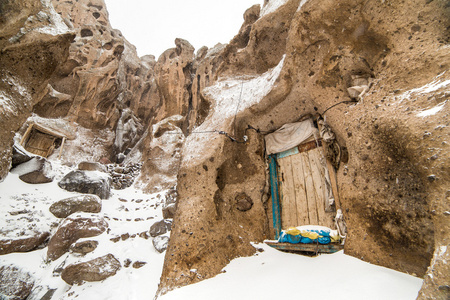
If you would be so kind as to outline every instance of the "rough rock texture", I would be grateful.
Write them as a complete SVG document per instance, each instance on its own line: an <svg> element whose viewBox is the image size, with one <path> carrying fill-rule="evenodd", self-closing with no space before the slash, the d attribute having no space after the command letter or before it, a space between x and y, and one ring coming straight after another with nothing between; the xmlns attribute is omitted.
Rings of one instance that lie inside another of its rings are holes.
<svg viewBox="0 0 450 300"><path fill-rule="evenodd" d="M70 265L65 268L61 274L61 278L67 283L71 285L76 284L81 284L86 281L91 282L97 281L101 281L116 274L116 273L121 267L120 263L111 253L106 255L86 262L75 264Z"/></svg>
<svg viewBox="0 0 450 300"><path fill-rule="evenodd" d="M34 250L45 242L49 236L49 232L38 232L33 236L24 238L12 239L4 239L0 240L0 255L16 252L26 252Z"/></svg>
<svg viewBox="0 0 450 300"><path fill-rule="evenodd" d="M148 146L143 154L144 160L141 171L141 176L137 179L146 192L156 192L163 189L167 189L176 185L177 175L179 170L181 159L181 148L185 138L181 128L183 119L180 115L176 115L163 120L152 127L152 134L146 137L145 142Z"/></svg>
<svg viewBox="0 0 450 300"><path fill-rule="evenodd" d="M90 240L88 241L84 241L73 244L70 248L71 252L78 253L82 255L84 255L95 250L99 244L98 241L94 241Z"/></svg>
<svg viewBox="0 0 450 300"><path fill-rule="evenodd" d="M108 227L107 222L102 218L95 216L89 218L85 217L79 217L75 216L73 217L69 217L63 221L54 235L52 236L48 245L47 257L51 260L55 260L68 251L70 246L80 238L91 237L102 234Z"/></svg>
<svg viewBox="0 0 450 300"><path fill-rule="evenodd" d="M32 157L29 153L28 154L24 148L16 144L15 143L12 150L13 152L11 164L13 168L23 163L27 162L32 159Z"/></svg>
<svg viewBox="0 0 450 300"><path fill-rule="evenodd" d="M59 218L65 218L72 214L76 212L97 213L101 211L102 205L101 199L96 195L83 195L81 196L77 196L61 200L52 204L49 209L52 214Z"/></svg>
<svg viewBox="0 0 450 300"><path fill-rule="evenodd" d="M0 37L0 66L0 134L2 138L0 142L0 181L4 178L10 168L14 132L18 130L31 113L33 105L39 101L45 93L48 81L60 63L64 62L68 55L68 49L74 36L70 33L60 17L53 9L49 1L29 0L21 1L9 0L1 2Z"/></svg>
<svg viewBox="0 0 450 300"><path fill-rule="evenodd" d="M53 181L54 176L51 171L52 171L52 167L50 162L46 159L42 157L33 157L28 161L19 165L11 171L19 175L19 178L23 181L30 184L35 184L48 183Z"/></svg>
<svg viewBox="0 0 450 300"><path fill-rule="evenodd" d="M448 29L450 8L445 1L342 1L338 2L327 0L307 1L291 0L277 10L255 21L248 16L239 34L223 49L211 54L222 62L215 72L210 88L197 90L208 107L198 131L205 128L225 131L240 141L245 132L249 140L247 144L235 143L223 136L193 134L187 137L178 178L178 202L159 291L199 281L200 277L181 276L194 267L203 279L215 275L234 257L252 254L255 250L248 243L274 237L269 229L267 204L266 171L262 135L244 130L249 124L265 132L277 129L286 123L293 122L308 114L325 116L327 123L335 133L341 149L347 148L348 157L343 157L336 173L340 200L337 204L342 209L349 229L344 252L370 262L421 276L425 274L435 251L434 259L420 297L425 299L445 296L448 277L444 263L449 243L448 194L445 184L449 179L448 133L448 109L445 101L449 83ZM217 97L218 92L233 88L220 83L221 76L232 76L235 80L244 82L249 78L265 73L282 62L282 69L268 93L257 103L237 115L219 120L215 114L216 129L210 119L217 109L225 109L217 101L236 105L235 99ZM372 78L367 90L358 97L359 103L342 102L353 100L347 89L354 85L354 77ZM247 12L250 16L257 14L254 8ZM244 192L252 201L238 196ZM199 51L197 58L205 53Z"/></svg>
<svg viewBox="0 0 450 300"><path fill-rule="evenodd" d="M70 191L74 191L82 193L98 195L101 199L105 199L109 198L111 186L111 179L107 174L96 171L72 171L66 175L64 177L57 185L61 188Z"/></svg>
<svg viewBox="0 0 450 300"><path fill-rule="evenodd" d="M149 232L151 237L156 237L166 233L171 230L172 226L172 221L166 220L160 220L162 221L155 222L150 228Z"/></svg>
<svg viewBox="0 0 450 300"><path fill-rule="evenodd" d="M13 265L6 266L0 266L0 299L17 300L25 300L31 292L33 288L35 282L35 278L30 274L21 270Z"/></svg>

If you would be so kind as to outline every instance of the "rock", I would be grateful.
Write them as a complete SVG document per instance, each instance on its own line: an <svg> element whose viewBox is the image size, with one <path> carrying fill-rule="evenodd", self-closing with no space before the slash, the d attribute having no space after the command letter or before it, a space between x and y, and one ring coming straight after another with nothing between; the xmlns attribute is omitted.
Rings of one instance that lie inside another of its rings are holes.
<svg viewBox="0 0 450 300"><path fill-rule="evenodd" d="M164 205L162 209L163 214L163 218L166 219L173 219L174 216L176 211L176 204L172 203L168 205Z"/></svg>
<svg viewBox="0 0 450 300"><path fill-rule="evenodd" d="M27 162L21 164L12 170L13 173L18 174L20 179L25 182L31 184L36 184L47 183L52 182L54 177L51 173L52 169L51 163L45 158L36 156L31 159Z"/></svg>
<svg viewBox="0 0 450 300"><path fill-rule="evenodd" d="M57 289L51 288L49 286L45 286L39 285L41 286L35 286L32 291L30 295L25 299L28 300L51 300L53 296Z"/></svg>
<svg viewBox="0 0 450 300"><path fill-rule="evenodd" d="M142 267L147 264L147 262L137 261L133 263L132 266L133 268L138 269Z"/></svg>
<svg viewBox="0 0 450 300"><path fill-rule="evenodd" d="M154 238L152 242L155 249L160 253L164 252L167 249L169 241L169 237L165 236L158 236Z"/></svg>
<svg viewBox="0 0 450 300"><path fill-rule="evenodd" d="M69 247L80 238L91 237L100 235L107 229L108 225L106 221L103 218L96 216L88 218L84 217L70 217L66 218L52 237L49 242L47 255L48 259L53 260L57 259L69 250Z"/></svg>
<svg viewBox="0 0 450 300"><path fill-rule="evenodd" d="M83 161L78 164L78 170L89 171L94 171L107 172L107 168L105 166L98 162L91 162Z"/></svg>
<svg viewBox="0 0 450 300"><path fill-rule="evenodd" d="M0 299L11 300L25 300L31 292L35 282L35 278L28 273L21 270L17 267L12 265L6 266L0 266Z"/></svg>
<svg viewBox="0 0 450 300"><path fill-rule="evenodd" d="M12 161L11 163L13 168L23 163L27 162L32 159L33 156L32 156L21 146L17 144L14 144L12 154Z"/></svg>
<svg viewBox="0 0 450 300"><path fill-rule="evenodd" d="M149 232L151 237L155 237L166 233L167 232L171 230L172 222L168 220L161 220L161 221L154 223L151 227Z"/></svg>
<svg viewBox="0 0 450 300"><path fill-rule="evenodd" d="M116 273L121 267L120 263L111 253L106 255L86 262L76 264L72 264L66 267L61 274L61 278L67 283L71 285L76 284L81 284L86 281L90 282L99 281L103 280L116 274Z"/></svg>
<svg viewBox="0 0 450 300"><path fill-rule="evenodd" d="M253 201L248 195L244 193L240 193L235 197L236 203L236 209L240 211L247 211L251 209L253 205Z"/></svg>
<svg viewBox="0 0 450 300"><path fill-rule="evenodd" d="M49 236L49 232L45 232L41 233L36 233L36 235L28 238L9 239L5 240L0 240L0 255L16 252L26 252L34 250L45 242Z"/></svg>
<svg viewBox="0 0 450 300"><path fill-rule="evenodd" d="M73 244L70 248L71 251L77 253L84 255L95 250L96 249L98 245L98 241L90 240L88 241L84 241Z"/></svg>
<svg viewBox="0 0 450 300"><path fill-rule="evenodd" d="M96 171L84 171L76 170L78 171L73 171L67 174L58 184L59 187L70 191L80 192L81 193L94 194L98 195L101 199L105 199L109 198L111 186L111 179L107 174Z"/></svg>
<svg viewBox="0 0 450 300"><path fill-rule="evenodd" d="M167 193L165 196L164 203L167 205L174 203L176 203L177 197L177 192L175 188L171 188Z"/></svg>
<svg viewBox="0 0 450 300"><path fill-rule="evenodd" d="M74 213L78 212L97 213L101 211L102 205L101 199L96 195L81 195L61 200L57 202L52 204L49 209L52 214L59 218L65 218Z"/></svg>

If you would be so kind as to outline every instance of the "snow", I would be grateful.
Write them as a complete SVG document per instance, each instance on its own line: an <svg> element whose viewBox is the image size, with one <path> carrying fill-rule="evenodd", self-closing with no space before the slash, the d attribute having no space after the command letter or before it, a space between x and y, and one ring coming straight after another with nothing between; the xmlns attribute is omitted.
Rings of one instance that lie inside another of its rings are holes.
<svg viewBox="0 0 450 300"><path fill-rule="evenodd" d="M416 115L419 117L426 117L434 115L443 109L445 105L447 102L447 100L442 103L437 105L434 107L421 112Z"/></svg>
<svg viewBox="0 0 450 300"><path fill-rule="evenodd" d="M282 6L288 2L288 0L269 0L269 2L264 6L263 7L260 14L260 17L262 17L276 11L278 8Z"/></svg>
<svg viewBox="0 0 450 300"><path fill-rule="evenodd" d="M420 87L409 90L405 92L401 95L399 97L399 102L401 102L406 99L410 99L413 95L419 95L428 94L446 88L450 85L450 79L446 80L441 80L440 77L441 77L447 72L444 72L436 76L434 80Z"/></svg>
<svg viewBox="0 0 450 300"><path fill-rule="evenodd" d="M257 77L253 77L245 76L241 77L223 78L219 79L216 84L204 89L202 92L213 100L212 111L205 120L199 127L194 129L192 134L187 137L183 149L183 164L190 164L195 165L200 163L204 157L208 157L208 153L212 153L216 148L220 146L221 139L218 134L219 131L228 131L231 127L234 116L243 111L260 102L273 88L280 74L283 67L285 56L283 56L278 65Z"/></svg>
<svg viewBox="0 0 450 300"><path fill-rule="evenodd" d="M302 6L307 2L309 1L307 0L301 0L301 1L297 10L297 12L301 10Z"/></svg>
<svg viewBox="0 0 450 300"><path fill-rule="evenodd" d="M46 18L50 23L48 26L39 28L37 31L42 33L49 34L54 36L66 33L70 31L68 27L64 22L62 18L55 10L52 4L51 5L51 0L41 0L43 7L48 10L49 13L42 12L42 11L37 14L38 18Z"/></svg>
<svg viewBox="0 0 450 300"><path fill-rule="evenodd" d="M153 223L162 219L162 202L165 195L165 191L155 194L145 194L133 187L122 190L113 190L110 199L102 201L102 211L98 214L76 213L70 216L69 220L78 217L88 217L103 218L109 223L109 229L101 235L94 237L81 239L77 241L95 240L100 243L94 251L83 256L75 253L67 253L55 261L51 262L47 260L47 248L24 253L13 253L0 256L0 265L13 265L24 271L29 273L37 279L35 286L47 286L56 290L52 299L105 299L118 300L151 299L155 294L158 286L164 260L164 253L159 253L154 249L151 238L146 239L138 235L143 232L147 232ZM27 237L34 235L35 230L55 232L64 221L53 216L49 210L50 205L60 200L82 194L61 190L56 184L62 177L73 169L63 165L58 160L51 160L56 178L50 183L35 185L27 184L21 181L16 173L10 173L0 185L0 232L2 239ZM65 283L60 277L57 269L75 263L88 261L109 254L113 254L123 266L115 275L101 282L95 282L72 286ZM137 270L131 266L125 268L123 262L128 259L133 262L139 261L148 263ZM125 234L129 235L129 239L122 239L115 243L111 239ZM16 215L9 212L22 212Z"/></svg>
<svg viewBox="0 0 450 300"><path fill-rule="evenodd" d="M158 299L162 300L183 299L213 299L217 300L226 299L342 299L390 300L415 299L422 284L421 279L389 269L369 264L353 257L345 255L342 251L334 254L321 255L317 257L310 257L280 252L264 244L256 244L255 247L265 250L251 257L234 259L229 265L225 267L222 273L213 278L191 285L174 290Z"/></svg>

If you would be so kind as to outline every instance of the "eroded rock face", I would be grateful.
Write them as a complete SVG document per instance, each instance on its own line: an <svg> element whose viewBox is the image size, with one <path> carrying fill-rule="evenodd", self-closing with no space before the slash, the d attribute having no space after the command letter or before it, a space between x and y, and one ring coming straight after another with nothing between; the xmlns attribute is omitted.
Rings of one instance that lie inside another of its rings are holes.
<svg viewBox="0 0 450 300"><path fill-rule="evenodd" d="M152 135L148 135L145 140L150 140L149 144L142 157L147 157L142 166L141 174L138 180L145 190L149 192L155 192L172 187L176 184L181 158L181 150L184 140L184 134L180 128L183 121L181 116L177 115L166 119L152 126Z"/></svg>
<svg viewBox="0 0 450 300"><path fill-rule="evenodd" d="M72 214L76 212L97 213L101 211L102 205L101 199L96 195L84 195L80 196L77 196L61 200L57 202L52 204L49 209L52 214L59 218L65 218Z"/></svg>
<svg viewBox="0 0 450 300"><path fill-rule="evenodd" d="M2 54L0 58L1 69L0 74L0 133L2 137L0 144L0 181L4 178L10 168L14 132L18 130L31 113L33 105L43 97L48 81L58 66L66 60L70 44L74 36L67 27L48 1L31 0L21 1L10 0L2 2L2 17L0 21L0 50Z"/></svg>
<svg viewBox="0 0 450 300"><path fill-rule="evenodd" d="M107 229L108 225L104 219L99 217L89 217L91 218L73 216L65 219L56 232L51 238L48 246L47 257L51 260L55 260L68 251L70 246L80 238L97 236L103 233Z"/></svg>
<svg viewBox="0 0 450 300"><path fill-rule="evenodd" d="M109 198L111 186L111 180L107 174L101 172L95 171L78 171L73 171L64 176L64 178L57 184L61 188L70 191L74 191L82 193L98 195L101 199L105 199Z"/></svg>
<svg viewBox="0 0 450 300"><path fill-rule="evenodd" d="M445 16L449 9L441 2L418 3L412 0L400 3L369 1L341 1L337 8L333 1L297 1L291 0L274 12L254 21L246 21L252 29L241 28L240 34L221 52L214 54L224 61L214 76L258 75L281 63L282 69L271 90L256 104L236 116L236 125L232 119L222 123L222 129L241 139L248 124L265 131L272 131L305 115L325 115L346 158L342 157L336 173L340 200L337 204L342 210L348 227L346 253L370 262L421 276L425 274L434 250L448 245L449 224L445 214L446 189L443 183L448 176L448 170L437 166L448 165L449 156L438 150L447 147L442 130L446 130L445 93L448 77L444 71L450 62L450 58L443 45L450 40L444 29L450 24ZM178 203L159 291L197 281L180 275L195 267L203 278L213 276L232 258L253 253L248 242L273 237L265 208L268 190L264 188L265 177L264 146L262 136L249 131L247 144L237 144L224 137L192 135L187 138L186 145L209 145L199 156L193 151L183 149L184 155L178 177ZM448 277L442 264L437 261L427 272L439 280L425 282L427 297L440 297L445 286L438 288ZM342 101L350 101L356 95L350 95L348 88L354 86L355 77L368 79L368 89L357 96L360 102L352 105ZM216 101L214 90L232 88L213 82L214 86L203 91L202 97L212 104ZM433 108L443 108L432 117L426 113ZM204 119L205 128L213 110ZM248 197L241 198L238 194L244 192ZM426 88L433 85L437 88L432 91ZM406 11L418 12L409 15Z"/></svg>
<svg viewBox="0 0 450 300"><path fill-rule="evenodd" d="M34 250L45 242L49 236L49 232L38 232L33 236L24 238L0 240L0 255L17 252L26 252Z"/></svg>
<svg viewBox="0 0 450 300"><path fill-rule="evenodd" d="M35 282L35 278L30 274L12 265L7 266L0 266L0 297L3 299L22 300L27 299L28 295L30 294Z"/></svg>
<svg viewBox="0 0 450 300"><path fill-rule="evenodd" d="M91 282L97 281L101 281L116 274L116 273L121 267L120 263L111 253L106 255L86 262L75 264L70 265L65 268L61 274L61 278L67 283L71 285L76 284L81 284L86 281Z"/></svg>

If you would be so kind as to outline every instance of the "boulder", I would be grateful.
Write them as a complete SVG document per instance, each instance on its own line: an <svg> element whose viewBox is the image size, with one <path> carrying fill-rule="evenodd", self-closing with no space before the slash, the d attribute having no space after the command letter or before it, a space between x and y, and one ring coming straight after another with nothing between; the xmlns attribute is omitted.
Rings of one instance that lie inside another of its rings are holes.
<svg viewBox="0 0 450 300"><path fill-rule="evenodd" d="M107 254L107 255L94 259L90 261L71 265L67 266L63 271L61 275L62 279L67 283L71 285L76 284L81 284L85 281L91 282L96 281L100 281L105 279L116 274L116 273L121 267L120 262L111 254Z"/></svg>
<svg viewBox="0 0 450 300"><path fill-rule="evenodd" d="M81 195L61 200L57 202L52 204L49 209L52 214L59 218L65 218L72 214L76 212L80 212L97 213L101 211L102 205L101 199L96 195Z"/></svg>
<svg viewBox="0 0 450 300"><path fill-rule="evenodd" d="M15 143L12 149L12 161L11 163L13 168L23 163L27 162L33 158L33 156L28 153L23 147Z"/></svg>
<svg viewBox="0 0 450 300"><path fill-rule="evenodd" d="M98 241L90 240L86 241L84 241L73 244L70 248L71 251L75 253L80 253L78 254L84 255L93 251L97 248L98 244Z"/></svg>
<svg viewBox="0 0 450 300"><path fill-rule="evenodd" d="M153 224L150 229L150 234L153 238L154 237L164 234L169 231L171 230L172 222L168 220L162 220Z"/></svg>
<svg viewBox="0 0 450 300"><path fill-rule="evenodd" d="M169 241L169 237L165 236L158 236L154 238L152 242L155 249L160 253L164 252L167 249Z"/></svg>
<svg viewBox="0 0 450 300"><path fill-rule="evenodd" d="M31 292L31 294L25 299L28 300L51 300L53 296L57 289L49 287L50 286L44 285L38 285L40 286L35 286Z"/></svg>
<svg viewBox="0 0 450 300"><path fill-rule="evenodd" d="M57 259L69 250L70 246L79 239L81 238L97 236L103 233L108 227L107 222L103 218L96 216L91 217L69 217L65 219L49 242L47 255L48 259L53 260Z"/></svg>
<svg viewBox="0 0 450 300"><path fill-rule="evenodd" d="M0 240L0 255L16 252L27 252L35 249L46 241L50 234L47 232L39 232L34 236L26 238L10 239Z"/></svg>
<svg viewBox="0 0 450 300"><path fill-rule="evenodd" d="M78 164L78 168L79 170L90 171L94 171L107 172L107 168L105 166L98 162L91 162L83 161Z"/></svg>
<svg viewBox="0 0 450 300"><path fill-rule="evenodd" d="M176 211L176 204L172 203L168 205L164 205L162 209L163 214L163 218L166 219L173 219L174 216Z"/></svg>
<svg viewBox="0 0 450 300"><path fill-rule="evenodd" d="M17 267L12 265L6 266L0 266L0 299L4 299L19 300L26 299L31 292L34 285L35 280L33 276L28 273L21 270Z"/></svg>
<svg viewBox="0 0 450 300"><path fill-rule="evenodd" d="M11 171L18 174L20 179L25 182L31 184L35 184L48 183L53 181L53 174L51 174L52 168L51 164L46 158L36 156L32 158L28 161L19 165Z"/></svg>
<svg viewBox="0 0 450 300"><path fill-rule="evenodd" d="M111 181L110 177L106 174L101 172L95 171L86 171L76 170L78 171L73 171L64 176L64 177L58 184L59 187L66 190L88 194L94 194L98 195L101 199L105 199L109 198L110 194L111 185Z"/></svg>

